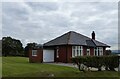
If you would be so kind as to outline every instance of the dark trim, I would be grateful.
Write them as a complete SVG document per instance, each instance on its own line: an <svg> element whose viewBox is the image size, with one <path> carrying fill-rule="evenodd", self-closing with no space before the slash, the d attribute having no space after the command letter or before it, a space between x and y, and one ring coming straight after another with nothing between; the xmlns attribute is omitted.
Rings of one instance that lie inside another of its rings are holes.
<svg viewBox="0 0 120 79"><path fill-rule="evenodd" d="M95 46L98 47L109 47L110 48L112 46Z"/></svg>
<svg viewBox="0 0 120 79"><path fill-rule="evenodd" d="M48 47L61 46L67 45L76 46L82 46L91 47L95 47L93 46L84 45L72 44L63 44L59 45L56 45L44 46L44 48ZM110 46L95 46L98 47L112 47Z"/></svg>

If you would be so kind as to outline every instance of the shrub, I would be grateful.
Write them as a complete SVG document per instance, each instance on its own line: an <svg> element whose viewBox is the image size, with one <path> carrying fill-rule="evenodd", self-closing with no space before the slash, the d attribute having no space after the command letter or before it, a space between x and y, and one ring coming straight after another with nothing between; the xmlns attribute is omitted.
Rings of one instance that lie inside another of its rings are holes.
<svg viewBox="0 0 120 79"><path fill-rule="evenodd" d="M104 65L106 68L106 70L114 70L114 68L118 67L119 63L118 59L119 61L119 57L117 56L110 55L106 56L81 56L73 58L72 57L72 62L77 64L79 68L80 71L80 65L83 64L87 66L88 67L93 67L98 68L98 71L101 71L101 67Z"/></svg>
<svg viewBox="0 0 120 79"><path fill-rule="evenodd" d="M105 56L104 58L105 62L104 60L104 65L106 66L106 70L115 70L113 69L119 66L119 57L114 55L110 56L112 55L108 56Z"/></svg>

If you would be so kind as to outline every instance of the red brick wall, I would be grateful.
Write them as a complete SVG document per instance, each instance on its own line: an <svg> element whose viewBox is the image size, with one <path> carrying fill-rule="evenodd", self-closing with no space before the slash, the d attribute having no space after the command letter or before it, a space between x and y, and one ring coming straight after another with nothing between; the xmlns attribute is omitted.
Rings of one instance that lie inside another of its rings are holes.
<svg viewBox="0 0 120 79"><path fill-rule="evenodd" d="M87 49L84 45L83 48L83 56L87 55L86 54L86 51Z"/></svg>
<svg viewBox="0 0 120 79"><path fill-rule="evenodd" d="M90 48L90 55L93 56L94 54L94 48Z"/></svg>
<svg viewBox="0 0 120 79"><path fill-rule="evenodd" d="M87 55L87 47L85 46L83 46L83 56ZM94 55L94 48L90 47L89 50L90 48L90 55Z"/></svg>
<svg viewBox="0 0 120 79"><path fill-rule="evenodd" d="M29 62L31 63L38 62L42 62L43 60L43 49L42 48L40 49L34 49L37 50L37 56L32 56L32 49L29 50Z"/></svg>
<svg viewBox="0 0 120 79"><path fill-rule="evenodd" d="M54 54L55 58L55 62L62 62L66 63L67 62L71 62L72 52L72 46L70 45L62 45L64 46L59 46L59 52L58 50L59 54L59 58L57 58L56 53L56 49L55 52L55 56ZM37 56L32 56L32 50L33 49L29 50L29 62L43 62L43 49L37 49ZM87 47L83 46L83 55L85 56L86 55L86 51ZM94 48L90 48L90 55L94 55ZM103 49L103 53L105 56L105 46Z"/></svg>
<svg viewBox="0 0 120 79"><path fill-rule="evenodd" d="M105 51L106 49L106 47L103 47L103 55L106 55Z"/></svg>
<svg viewBox="0 0 120 79"><path fill-rule="evenodd" d="M68 45L70 46L67 46L67 61L70 62L71 62L72 52L72 46Z"/></svg>
<svg viewBox="0 0 120 79"><path fill-rule="evenodd" d="M67 62L66 59L67 61L66 54L66 50L67 50L66 46L59 46L59 52L58 50L59 54L59 59L58 57L59 62Z"/></svg>
<svg viewBox="0 0 120 79"><path fill-rule="evenodd" d="M68 62L71 62L71 57L72 57L72 46L69 45L69 46L67 46L67 60ZM83 46L83 56L85 56L86 55L87 47L86 46ZM66 56L64 56L62 55L62 56L60 56L59 60L63 59L62 61L66 61ZM90 48L90 55L94 55L94 48ZM66 46L62 46L62 49L59 50L64 50L64 55L66 55L66 49L65 48L66 48ZM61 53L62 54L61 51L59 53ZM64 58L63 58L64 57ZM61 62L61 61L60 62Z"/></svg>
<svg viewBox="0 0 120 79"><path fill-rule="evenodd" d="M56 55L56 49L55 52L55 62L62 62L66 63L67 62L71 62L72 52L72 46L68 45L64 45L62 46L58 46L59 48L59 52L58 50L59 54L59 55L58 59Z"/></svg>

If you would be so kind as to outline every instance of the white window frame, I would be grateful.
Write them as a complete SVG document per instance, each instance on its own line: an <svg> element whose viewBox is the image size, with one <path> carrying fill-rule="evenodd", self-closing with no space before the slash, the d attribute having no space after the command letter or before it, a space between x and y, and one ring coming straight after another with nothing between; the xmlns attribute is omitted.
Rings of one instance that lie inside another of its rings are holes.
<svg viewBox="0 0 120 79"><path fill-rule="evenodd" d="M37 50L32 50L32 56L37 56Z"/></svg>
<svg viewBox="0 0 120 79"><path fill-rule="evenodd" d="M75 57L75 51L76 53L75 48L77 47L73 46L72 47L72 57Z"/></svg>
<svg viewBox="0 0 120 79"><path fill-rule="evenodd" d="M98 56L102 56L103 54L103 47L98 47L95 49L94 47L94 56ZM95 51L96 51L96 55L95 55Z"/></svg>
<svg viewBox="0 0 120 79"><path fill-rule="evenodd" d="M87 55L90 56L90 48L87 48Z"/></svg>
<svg viewBox="0 0 120 79"><path fill-rule="evenodd" d="M97 56L97 48L94 48L94 56Z"/></svg>
<svg viewBox="0 0 120 79"><path fill-rule="evenodd" d="M99 52L101 57L103 54L103 47L99 47Z"/></svg>
<svg viewBox="0 0 120 79"><path fill-rule="evenodd" d="M57 49L56 52L57 58L59 58L59 49Z"/></svg>
<svg viewBox="0 0 120 79"><path fill-rule="evenodd" d="M81 46L72 46L72 57L79 56L83 56L83 47Z"/></svg>

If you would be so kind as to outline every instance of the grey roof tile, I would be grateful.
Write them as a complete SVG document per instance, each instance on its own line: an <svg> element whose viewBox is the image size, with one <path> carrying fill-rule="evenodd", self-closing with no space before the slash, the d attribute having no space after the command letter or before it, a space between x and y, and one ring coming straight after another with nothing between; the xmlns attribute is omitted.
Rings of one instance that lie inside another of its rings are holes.
<svg viewBox="0 0 120 79"><path fill-rule="evenodd" d="M94 47L96 47L95 43L91 40L86 40L87 46Z"/></svg>
<svg viewBox="0 0 120 79"><path fill-rule="evenodd" d="M62 45L67 45L65 44L72 45L81 45L95 47L96 46L100 46L111 47L109 46L108 45L98 41L92 39L88 37L81 34L77 33L73 31L69 31L71 32L65 33L65 34L54 39L46 43L44 43L44 46L49 46Z"/></svg>
<svg viewBox="0 0 120 79"><path fill-rule="evenodd" d="M105 46L110 47L109 45L103 43L96 40L92 40L95 44L97 46L104 46L107 47Z"/></svg>

